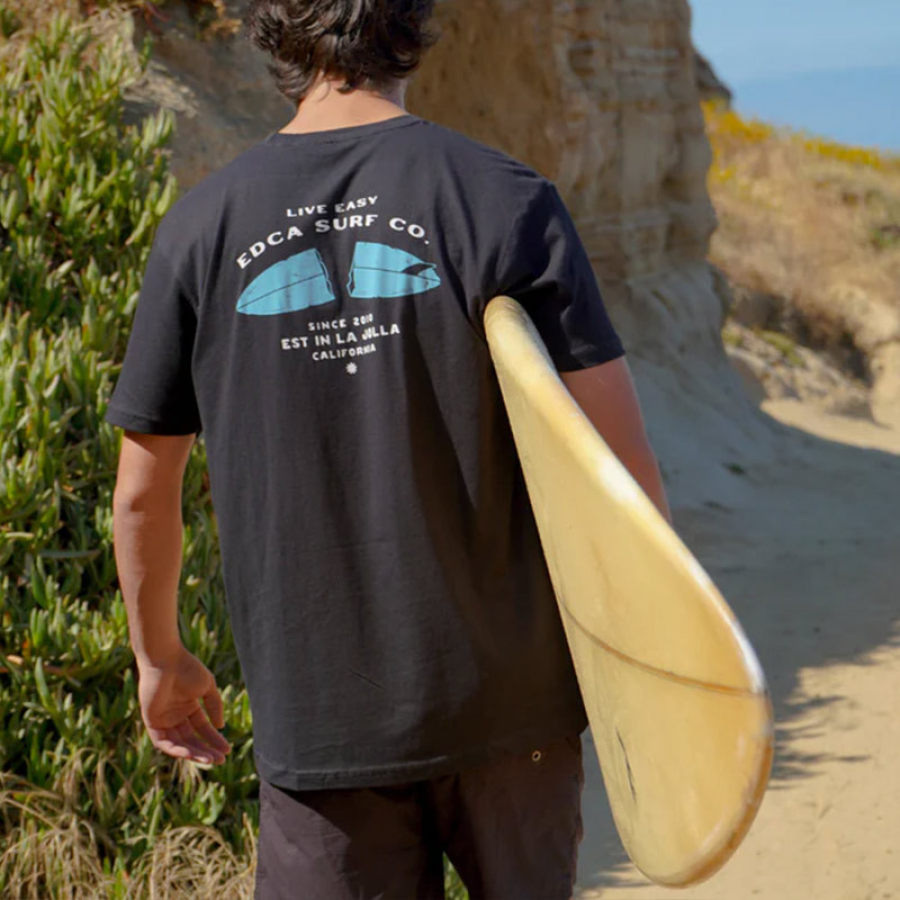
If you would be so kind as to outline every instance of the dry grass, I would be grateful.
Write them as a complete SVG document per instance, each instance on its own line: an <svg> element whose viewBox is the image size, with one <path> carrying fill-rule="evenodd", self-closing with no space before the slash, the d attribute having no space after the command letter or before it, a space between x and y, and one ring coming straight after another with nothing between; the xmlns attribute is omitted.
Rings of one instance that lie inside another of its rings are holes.
<svg viewBox="0 0 900 900"><path fill-rule="evenodd" d="M256 864L254 825L244 816L245 845L254 848L251 857L239 858L215 828L204 826L169 827L158 834L151 847L128 872L113 863L117 852L97 824L81 816L66 790L42 789L5 773L0 773L0 803L5 835L0 856L0 884L4 896L27 900L94 900L98 898L144 898L174 900L193 898L251 898Z"/></svg>
<svg viewBox="0 0 900 900"><path fill-rule="evenodd" d="M179 900L191 898L251 898L253 891L253 882L256 864L255 841L251 841L251 824L245 816L244 824L248 840L246 845L255 847L252 858L239 858L214 828L189 826L170 828L161 833L152 850L131 874L132 896Z"/></svg>
<svg viewBox="0 0 900 900"><path fill-rule="evenodd" d="M89 18L96 33L102 36L103 28L116 28L124 16L133 16L143 22L151 32L156 32L170 19L171 9L179 5L186 7L196 27L196 37L200 39L227 38L236 34L241 28L241 21L229 15L224 0L44 0L22 3L15 0L0 0L0 56L16 52L18 46L36 32L44 30L55 14L65 12L77 20Z"/></svg>
<svg viewBox="0 0 900 900"><path fill-rule="evenodd" d="M709 257L737 286L784 299L806 328L805 338L815 345L834 348L850 342L866 356L883 343L900 339L900 157L840 144L756 120L747 120L713 102L703 104L708 134L713 151L713 164L708 175L708 187L720 223L711 241Z"/></svg>

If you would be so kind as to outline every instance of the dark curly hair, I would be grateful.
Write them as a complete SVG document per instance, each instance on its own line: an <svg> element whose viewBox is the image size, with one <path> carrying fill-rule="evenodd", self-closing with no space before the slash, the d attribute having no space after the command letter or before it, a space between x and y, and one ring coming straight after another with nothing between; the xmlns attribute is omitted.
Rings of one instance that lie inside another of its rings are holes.
<svg viewBox="0 0 900 900"><path fill-rule="evenodd" d="M436 0L251 0L244 17L251 41L274 58L268 66L280 91L296 104L305 97L320 72L345 79L338 90L346 93L360 86L382 87L392 80L405 77L417 68L425 50L437 41L437 35L427 27Z"/></svg>

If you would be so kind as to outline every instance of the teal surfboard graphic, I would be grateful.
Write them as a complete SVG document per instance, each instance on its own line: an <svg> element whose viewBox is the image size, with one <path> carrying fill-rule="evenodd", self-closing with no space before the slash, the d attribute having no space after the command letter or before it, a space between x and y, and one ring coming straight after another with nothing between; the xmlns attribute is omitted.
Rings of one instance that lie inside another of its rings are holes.
<svg viewBox="0 0 900 900"><path fill-rule="evenodd" d="M435 270L435 264L427 262L405 251L383 244L371 242L358 242L355 247L348 284L350 296L356 298L382 298L397 297L424 292L439 286L442 281Z"/></svg>
<svg viewBox="0 0 900 900"><path fill-rule="evenodd" d="M256 315L274 315L301 310L331 302L336 298L328 274L321 256L317 250L309 249L272 265L255 278L243 291L237 301L237 311L245 314Z"/></svg>

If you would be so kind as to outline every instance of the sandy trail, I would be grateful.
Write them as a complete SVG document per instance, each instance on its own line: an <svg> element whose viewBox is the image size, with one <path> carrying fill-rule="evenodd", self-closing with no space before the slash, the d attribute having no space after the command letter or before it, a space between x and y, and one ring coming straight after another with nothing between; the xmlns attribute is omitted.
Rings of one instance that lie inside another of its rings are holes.
<svg viewBox="0 0 900 900"><path fill-rule="evenodd" d="M612 900L681 897L690 900L743 900L751 898L838 900L900 898L900 640L900 433L861 420L821 414L799 403L767 401L762 409L784 424L783 452L777 464L748 470L749 500L739 508L675 509L676 528L709 571L739 617L759 655L770 684L776 715L776 755L771 783L750 833L730 861L713 878L692 888L673 890L652 885L624 855L611 820L592 743L585 739L584 839L579 853L579 898Z"/></svg>

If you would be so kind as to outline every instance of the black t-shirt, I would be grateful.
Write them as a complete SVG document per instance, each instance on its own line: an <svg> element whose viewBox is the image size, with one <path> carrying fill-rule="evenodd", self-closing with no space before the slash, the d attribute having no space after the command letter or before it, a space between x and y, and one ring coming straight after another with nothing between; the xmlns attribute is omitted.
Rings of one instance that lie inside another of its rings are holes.
<svg viewBox="0 0 900 900"><path fill-rule="evenodd" d="M483 330L484 305L496 294L511 294L527 308L561 371L601 364L625 352L609 320L588 257L554 184L518 160L445 127L408 113L386 121L305 134L274 133L187 192L161 221L148 262L120 377L108 405L106 421L137 432L203 435L218 526L227 606L251 706L255 764L265 779L292 789L378 785L426 778L482 761L499 750L523 751L587 723Z"/></svg>

